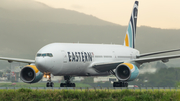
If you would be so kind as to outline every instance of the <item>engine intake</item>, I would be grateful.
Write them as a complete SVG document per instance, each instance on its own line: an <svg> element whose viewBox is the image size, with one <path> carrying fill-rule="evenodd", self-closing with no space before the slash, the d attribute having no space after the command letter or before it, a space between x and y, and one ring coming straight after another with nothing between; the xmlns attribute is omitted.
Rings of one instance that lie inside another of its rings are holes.
<svg viewBox="0 0 180 101"><path fill-rule="evenodd" d="M35 65L28 65L26 66L21 70L20 75L21 80L26 83L35 83L41 80L43 76L43 73L38 70Z"/></svg>
<svg viewBox="0 0 180 101"><path fill-rule="evenodd" d="M118 79L118 80L123 81L131 81L135 79L139 74L139 70L136 65L129 63L124 63L122 64L121 64L116 67L115 74Z"/></svg>
<svg viewBox="0 0 180 101"><path fill-rule="evenodd" d="M129 68L123 65L115 70L117 71L117 76L122 79L125 79L129 77L130 76L130 72Z"/></svg>

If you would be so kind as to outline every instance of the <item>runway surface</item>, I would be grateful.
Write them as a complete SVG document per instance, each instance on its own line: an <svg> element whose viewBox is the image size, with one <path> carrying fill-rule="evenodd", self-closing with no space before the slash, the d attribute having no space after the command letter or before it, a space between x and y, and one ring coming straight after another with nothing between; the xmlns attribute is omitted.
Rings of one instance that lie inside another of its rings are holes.
<svg viewBox="0 0 180 101"><path fill-rule="evenodd" d="M61 90L65 89L66 90L87 90L85 89L90 90L122 90L127 89L131 90L129 89L134 90L164 90L162 89L167 90L180 90L180 87L0 87L0 89L7 89L5 90L11 89L15 89L13 90L24 88L28 89L32 89L37 90L35 89L39 90L37 89L41 90L39 89L44 90L42 89L46 90L50 89L55 90L59 90L57 89Z"/></svg>

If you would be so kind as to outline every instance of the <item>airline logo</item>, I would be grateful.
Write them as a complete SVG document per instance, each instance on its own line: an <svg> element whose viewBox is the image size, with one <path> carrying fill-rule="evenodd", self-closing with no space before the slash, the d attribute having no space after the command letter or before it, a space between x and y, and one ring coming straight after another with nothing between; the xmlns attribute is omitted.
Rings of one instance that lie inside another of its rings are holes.
<svg viewBox="0 0 180 101"><path fill-rule="evenodd" d="M92 61L92 56L94 56L93 52L67 52L69 60L69 62L85 62Z"/></svg>

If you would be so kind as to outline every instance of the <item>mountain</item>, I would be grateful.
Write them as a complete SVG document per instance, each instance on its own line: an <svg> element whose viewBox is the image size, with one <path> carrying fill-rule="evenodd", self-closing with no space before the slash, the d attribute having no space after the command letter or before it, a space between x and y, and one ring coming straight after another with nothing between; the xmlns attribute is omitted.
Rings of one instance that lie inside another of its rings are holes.
<svg viewBox="0 0 180 101"><path fill-rule="evenodd" d="M5 0L1 0L0 3L0 56L21 58L34 59L34 56L39 49L45 45L50 43L57 42L65 42L78 43L76 42L85 43L94 43L123 44L127 26L123 26L111 23L92 16L84 14L74 11L63 9L58 9L52 8L40 3L31 0L6 0L9 1L13 1L13 4L4 4ZM142 53L164 50L180 48L180 30L170 29L163 29L153 28L145 26L142 26L137 28L136 42L135 47ZM178 64L179 59L174 62L170 62L171 65L176 63ZM5 66L5 61L0 62L1 66ZM18 6L20 3L24 7ZM17 2L17 7L12 5L16 5ZM14 1L19 1L15 2Z"/></svg>
<svg viewBox="0 0 180 101"><path fill-rule="evenodd" d="M0 7L4 9L11 10L29 10L27 9L32 10L32 9L35 10L46 9L50 9L52 8L42 3L34 1L35 0L0 0Z"/></svg>
<svg viewBox="0 0 180 101"><path fill-rule="evenodd" d="M0 3L0 12L1 16L0 17L1 21L20 22L38 22L57 23L69 24L86 25L117 25L110 22L104 21L91 15L87 15L82 13L71 10L62 9L58 9L52 8L44 4L30 0L1 0Z"/></svg>

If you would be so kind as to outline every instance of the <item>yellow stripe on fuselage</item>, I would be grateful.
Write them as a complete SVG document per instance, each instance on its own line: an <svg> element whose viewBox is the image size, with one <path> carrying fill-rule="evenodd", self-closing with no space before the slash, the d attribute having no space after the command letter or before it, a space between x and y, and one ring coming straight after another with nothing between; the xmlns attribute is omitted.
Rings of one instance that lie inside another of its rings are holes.
<svg viewBox="0 0 180 101"><path fill-rule="evenodd" d="M38 73L38 71L39 71L35 65L26 65L33 68L36 73Z"/></svg>
<svg viewBox="0 0 180 101"><path fill-rule="evenodd" d="M126 65L132 70L134 66L132 64L128 63L122 63Z"/></svg>
<svg viewBox="0 0 180 101"><path fill-rule="evenodd" d="M126 34L125 41L125 45L129 47L129 41L128 34Z"/></svg>

